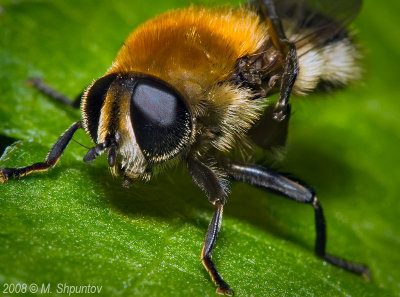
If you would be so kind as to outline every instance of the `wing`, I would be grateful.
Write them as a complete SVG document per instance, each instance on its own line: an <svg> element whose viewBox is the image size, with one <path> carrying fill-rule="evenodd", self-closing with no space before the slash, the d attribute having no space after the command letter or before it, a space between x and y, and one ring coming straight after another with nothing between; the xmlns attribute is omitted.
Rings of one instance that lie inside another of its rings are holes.
<svg viewBox="0 0 400 297"><path fill-rule="evenodd" d="M343 38L347 35L347 27L349 24L360 11L362 4L362 0L274 0L276 13L283 23L284 30L289 40L295 43L297 48L303 45L312 43L314 48L319 47L331 41ZM249 4L260 9L261 1L257 0L250 0Z"/></svg>

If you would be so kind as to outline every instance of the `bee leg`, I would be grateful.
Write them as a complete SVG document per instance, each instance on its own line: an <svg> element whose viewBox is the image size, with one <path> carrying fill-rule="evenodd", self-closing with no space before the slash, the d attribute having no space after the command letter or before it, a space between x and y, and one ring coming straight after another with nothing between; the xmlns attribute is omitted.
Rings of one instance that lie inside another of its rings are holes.
<svg viewBox="0 0 400 297"><path fill-rule="evenodd" d="M314 192L305 186L279 174L271 170L258 165L247 165L226 161L224 166L226 171L230 174L233 179L270 191L302 203L311 204L314 209L315 215L316 234L315 251L317 255L333 265L340 267L353 273L361 275L366 279L370 279L370 271L366 266L342 259L325 252L326 242L326 226L322 208Z"/></svg>
<svg viewBox="0 0 400 297"><path fill-rule="evenodd" d="M38 172L47 171L50 167L54 167L63 153L73 136L77 129L82 128L82 122L76 122L69 127L59 138L55 144L54 144L44 162L35 163L31 165L23 167L15 168L0 168L0 181L3 183L7 181L11 177L17 178L25 176L31 173Z"/></svg>
<svg viewBox="0 0 400 297"><path fill-rule="evenodd" d="M44 94L68 106L79 109L83 92L82 92L73 100L72 100L68 97L60 93L56 90L50 86L41 79L36 77L35 77L27 79L27 83L35 88Z"/></svg>
<svg viewBox="0 0 400 297"><path fill-rule="evenodd" d="M217 237L220 230L221 225L222 221L223 205L221 202L216 202L215 205L216 208L212 219L210 223L207 231L205 240L203 248L201 254L201 258L204 266L209 273L214 282L218 286L217 293L224 295L233 296L233 291L227 283L223 279L217 270L214 264L211 259L212 255L216 242Z"/></svg>
<svg viewBox="0 0 400 297"><path fill-rule="evenodd" d="M227 283L223 279L217 270L211 258L216 242L218 234L220 230L222 219L223 207L226 201L227 196L226 191L225 181L218 176L215 171L205 164L194 157L188 160L188 166L189 172L194 182L205 192L208 197L210 202L215 205L215 211L207 231L204 244L201 255L202 262L214 282L217 286L217 293L230 296L233 296L233 291Z"/></svg>
<svg viewBox="0 0 400 297"><path fill-rule="evenodd" d="M298 59L295 45L287 39L281 22L276 12L273 0L259 0L261 5L261 9L267 20L268 26L268 33L275 47L285 59L283 73L281 77L280 92L279 99L275 107L273 118L278 121L282 121L289 115L290 111L289 104L288 104L290 95L299 71Z"/></svg>

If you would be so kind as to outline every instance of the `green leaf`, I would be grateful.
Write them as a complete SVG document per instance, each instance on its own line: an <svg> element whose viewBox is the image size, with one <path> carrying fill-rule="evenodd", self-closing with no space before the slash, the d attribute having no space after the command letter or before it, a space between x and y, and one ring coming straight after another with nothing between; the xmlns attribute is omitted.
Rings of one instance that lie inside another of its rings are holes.
<svg viewBox="0 0 400 297"><path fill-rule="evenodd" d="M294 99L286 158L274 164L283 172L290 172L315 187L325 211L328 230L327 252L368 265L373 273L371 282L325 263L313 253L315 231L312 208L241 184L234 184L229 202L225 209L223 225L213 258L222 275L239 296L400 296L400 209L398 200L400 172L397 167L400 162L400 111L397 64L400 59L400 27L398 21L399 3L393 0L383 4L367 1L353 27L359 32L356 36L364 53L365 74L361 82L336 93ZM130 189L121 188L121 180L112 178L103 157L90 166L82 162L86 149L73 141L56 167L50 171L0 185L0 282L4 291L6 284L50 284L52 295L57 295L58 285L84 286L89 285L102 286L101 295L146 296L215 296L215 287L201 264L200 255L205 233L213 211L205 196L191 181L183 167L174 168L148 183L137 183ZM7 148L0 161L1 166L17 167L43 160L52 144L71 123L80 119L80 113L52 101L24 84L28 77L39 76L63 93L73 97L92 81L106 71L123 41L130 31L145 20L170 8L186 6L190 1L68 1L4 1L0 8L0 149ZM87 146L91 145L89 138L81 131L73 139Z"/></svg>

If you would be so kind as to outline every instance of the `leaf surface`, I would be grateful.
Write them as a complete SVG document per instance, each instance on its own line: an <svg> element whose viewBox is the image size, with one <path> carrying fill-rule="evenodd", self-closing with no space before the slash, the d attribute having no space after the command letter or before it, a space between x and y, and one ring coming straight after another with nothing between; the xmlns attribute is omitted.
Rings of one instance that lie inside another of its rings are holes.
<svg viewBox="0 0 400 297"><path fill-rule="evenodd" d="M394 0L381 5L368 0L354 25L363 52L365 73L362 82L335 93L294 99L286 157L274 164L283 172L291 172L314 187L324 208L328 227L328 252L369 265L373 276L370 282L328 264L313 255L314 221L312 208L241 184L234 184L229 202L225 209L223 226L213 258L222 275L239 296L400 296L400 209L398 200L400 173L397 167L400 162L400 113L398 96L399 88L396 61L400 61L400 27L397 20L400 5ZM201 264L200 255L205 234L213 209L203 194L191 181L183 167L174 168L148 183L137 183L130 189L121 188L121 180L112 178L103 156L90 166L82 162L86 149L73 141L56 167L50 171L0 185L0 283L51 284L52 294L56 296L59 284L78 286L90 285L102 286L101 296L215 296L215 288ZM0 8L0 149L6 149L0 161L0 166L17 167L43 160L52 144L71 123L80 120L79 112L52 101L24 84L28 77L39 76L61 92L74 97L93 80L106 71L123 41L131 30L147 19L170 8L186 6L190 1L45 1L6 1ZM87 146L93 145L83 132L78 132L73 139Z"/></svg>

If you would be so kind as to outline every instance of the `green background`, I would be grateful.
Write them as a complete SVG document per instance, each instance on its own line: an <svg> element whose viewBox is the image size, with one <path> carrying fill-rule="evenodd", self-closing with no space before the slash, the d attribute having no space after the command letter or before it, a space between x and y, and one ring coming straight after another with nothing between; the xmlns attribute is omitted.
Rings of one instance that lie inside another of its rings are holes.
<svg viewBox="0 0 400 297"><path fill-rule="evenodd" d="M371 282L325 263L313 254L314 221L312 208L241 184L233 184L231 197L225 209L223 226L213 258L222 275L239 296L400 296L400 211L399 207L400 171L400 122L398 73L400 52L400 25L398 21L399 1L366 1L362 11L353 26L364 57L363 79L350 87L331 94L292 99L293 113L286 152L272 164L283 172L289 172L314 186L324 207L328 229L327 252L370 265L372 276ZM55 296L57 284L102 286L102 295L145 296L215 296L215 287L200 263L200 251L213 208L181 167L169 171L147 184L139 183L128 189L121 188L121 180L111 177L104 157L89 166L81 161L87 149L72 141L57 167L50 171L0 185L0 283L50 284ZM1 166L21 166L42 160L59 135L73 122L80 119L79 112L58 104L24 84L25 79L31 76L41 77L60 91L72 97L76 95L90 82L104 73L129 32L143 21L170 8L187 6L190 1L81 1L3 1L0 10L0 150L7 148L0 161ZM87 146L91 145L89 138L80 130L73 139Z"/></svg>

